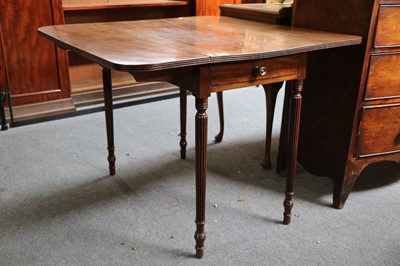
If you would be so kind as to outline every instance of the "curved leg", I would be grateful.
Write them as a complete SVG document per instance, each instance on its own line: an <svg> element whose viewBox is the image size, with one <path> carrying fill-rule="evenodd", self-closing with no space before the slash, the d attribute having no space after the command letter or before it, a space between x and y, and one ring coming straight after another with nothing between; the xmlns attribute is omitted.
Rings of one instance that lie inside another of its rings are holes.
<svg viewBox="0 0 400 266"><path fill-rule="evenodd" d="M208 123L208 117L206 112L208 105L208 98L200 98L196 97L196 105L197 113L195 118L196 134L196 142L195 146L196 152L196 222L196 231L194 236L196 243L196 257L199 258L203 257L204 253L204 244L206 237L204 228L205 224L205 211L206 185L207 163L207 145Z"/></svg>
<svg viewBox="0 0 400 266"><path fill-rule="evenodd" d="M345 175L335 179L334 182L333 205L334 208L341 209L343 208L348 196L352 189L356 179L361 173L363 169L363 167L359 167L348 161L347 166L345 171Z"/></svg>
<svg viewBox="0 0 400 266"><path fill-rule="evenodd" d="M110 175L115 175L115 164L116 158L114 152L115 149L114 144L114 137L113 120L112 85L111 70L109 69L103 68L102 73L103 80L104 100L105 106L106 126L107 130L108 154L109 167Z"/></svg>
<svg viewBox="0 0 400 266"><path fill-rule="evenodd" d="M262 165L265 169L270 169L271 167L271 159L270 155L271 151L271 147L272 131L274 114L276 102L277 95L279 91L283 84L283 82L279 82L279 83L264 85L263 86L265 92L266 102L266 133L265 152L265 156Z"/></svg>
<svg viewBox="0 0 400 266"><path fill-rule="evenodd" d="M290 113L289 129L288 148L288 154L289 156L287 162L287 174L285 195L284 206L284 224L289 224L291 220L291 212L293 205L294 187L296 170L297 156L298 139L300 123L300 119L302 99L301 94L302 89L303 85L303 80L297 80L294 86L292 86L289 111Z"/></svg>
<svg viewBox="0 0 400 266"><path fill-rule="evenodd" d="M186 138L187 132L186 132L187 112L187 93L185 88L181 87L180 88L180 151L181 159L185 159L186 157L186 149L187 143Z"/></svg>
<svg viewBox="0 0 400 266"><path fill-rule="evenodd" d="M219 111L220 127L220 131L215 137L215 141L217 142L221 142L223 137L224 131L224 118L223 95L223 91L215 93L217 94L218 109Z"/></svg>
<svg viewBox="0 0 400 266"><path fill-rule="evenodd" d="M290 97L292 89L294 85L294 81L287 81L286 83L283 109L281 125L281 130L280 134L278 154L277 161L277 173L283 176L287 176L286 171L287 151L288 135L289 115L289 111Z"/></svg>

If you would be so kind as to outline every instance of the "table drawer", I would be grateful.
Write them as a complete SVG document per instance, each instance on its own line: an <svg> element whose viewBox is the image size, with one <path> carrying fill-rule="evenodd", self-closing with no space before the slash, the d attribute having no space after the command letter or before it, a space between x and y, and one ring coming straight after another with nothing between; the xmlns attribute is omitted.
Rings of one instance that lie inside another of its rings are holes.
<svg viewBox="0 0 400 266"><path fill-rule="evenodd" d="M380 54L372 55L370 61L370 66L367 81L365 96L365 100L392 98L400 97L400 53L396 54Z"/></svg>
<svg viewBox="0 0 400 266"><path fill-rule="evenodd" d="M299 63L299 56L297 55L292 56L254 61L245 61L233 63L223 63L211 66L212 76L213 78L212 83L213 91L218 90L218 87L229 87L229 85L240 87L282 81L296 79L298 75ZM261 68L267 72L261 74L254 73ZM271 82L267 81L271 79Z"/></svg>
<svg viewBox="0 0 400 266"><path fill-rule="evenodd" d="M379 11L375 37L375 47L381 47L400 46L400 5L381 5Z"/></svg>
<svg viewBox="0 0 400 266"><path fill-rule="evenodd" d="M396 105L368 107L363 107L362 114L362 119L360 123L359 132L357 143L356 156L359 157L365 157L374 155L385 154L400 152L400 104Z"/></svg>

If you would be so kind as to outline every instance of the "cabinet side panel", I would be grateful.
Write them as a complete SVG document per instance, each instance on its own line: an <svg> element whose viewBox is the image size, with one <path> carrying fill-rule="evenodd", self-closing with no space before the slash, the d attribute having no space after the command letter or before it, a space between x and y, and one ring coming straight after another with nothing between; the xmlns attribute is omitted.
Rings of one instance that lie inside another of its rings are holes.
<svg viewBox="0 0 400 266"><path fill-rule="evenodd" d="M292 24L296 26L305 27L335 32L359 35L363 36L363 45L322 51L314 53L309 56L306 81L304 81L303 100L299 146L299 162L311 173L337 178L343 174L351 140L353 124L356 112L365 53L374 2L365 0L341 0L335 1L297 0L295 3Z"/></svg>

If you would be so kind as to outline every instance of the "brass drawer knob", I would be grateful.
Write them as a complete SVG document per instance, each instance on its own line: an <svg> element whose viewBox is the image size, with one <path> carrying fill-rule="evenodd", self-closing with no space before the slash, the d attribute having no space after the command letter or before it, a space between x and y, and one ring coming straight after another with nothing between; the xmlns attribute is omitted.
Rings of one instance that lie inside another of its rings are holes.
<svg viewBox="0 0 400 266"><path fill-rule="evenodd" d="M267 68L265 67L256 66L253 70L253 75L257 77L258 76L265 76L267 73Z"/></svg>

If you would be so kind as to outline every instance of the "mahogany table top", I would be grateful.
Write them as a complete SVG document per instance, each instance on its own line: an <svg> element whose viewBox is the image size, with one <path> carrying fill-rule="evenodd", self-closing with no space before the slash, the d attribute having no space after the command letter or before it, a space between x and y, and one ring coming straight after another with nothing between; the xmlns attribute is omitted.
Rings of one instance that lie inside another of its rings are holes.
<svg viewBox="0 0 400 266"><path fill-rule="evenodd" d="M302 28L298 28L268 24L226 17L183 17L177 18L150 20L115 22L78 24L47 26L39 28L40 34L54 41L59 47L70 50L106 67L116 70L134 72L158 70L180 67L246 60L262 59L343 46L352 45L361 43L361 36L348 35L325 32Z"/></svg>

